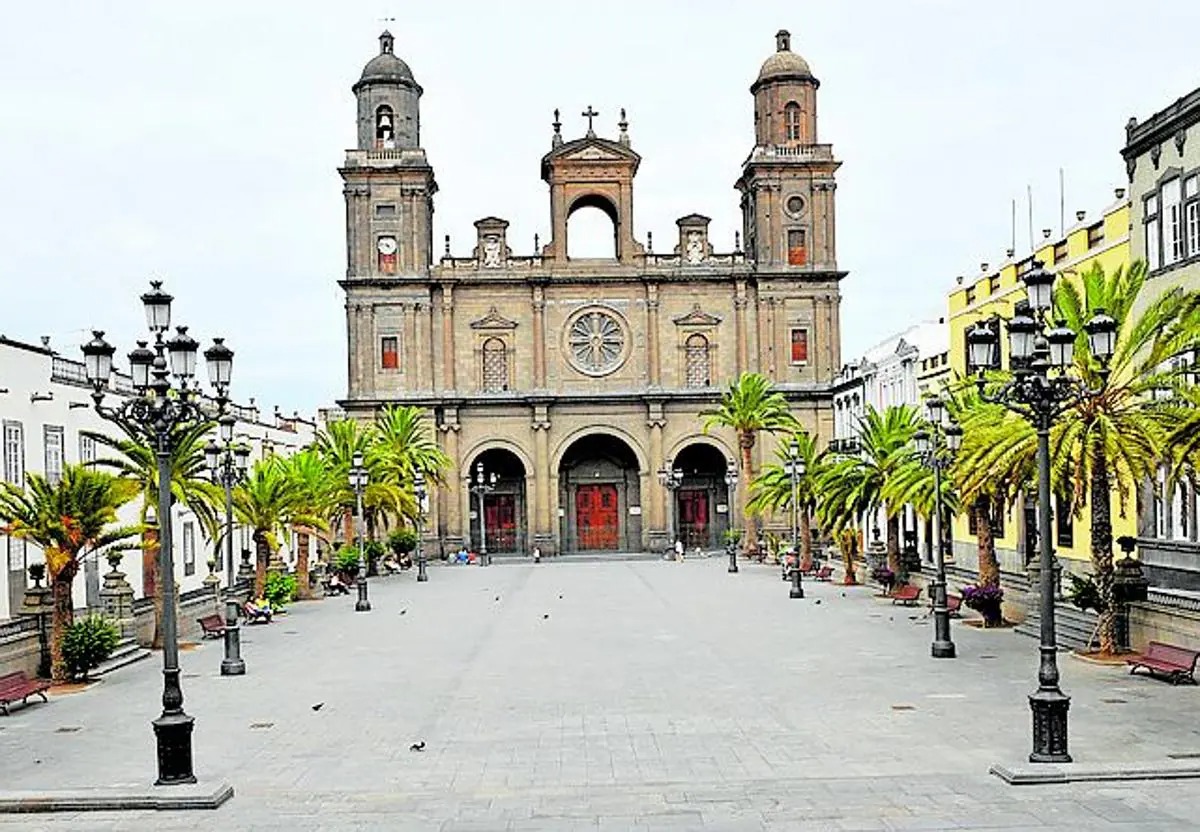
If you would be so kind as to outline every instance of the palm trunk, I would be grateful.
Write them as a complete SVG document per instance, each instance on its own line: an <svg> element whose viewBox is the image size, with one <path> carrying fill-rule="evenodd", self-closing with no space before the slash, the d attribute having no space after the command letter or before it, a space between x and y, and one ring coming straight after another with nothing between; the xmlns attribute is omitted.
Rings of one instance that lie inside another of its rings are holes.
<svg viewBox="0 0 1200 832"><path fill-rule="evenodd" d="M752 451L756 438L755 434L750 431L742 431L739 435L739 444L742 456L742 473L738 483L741 489L741 504L740 509L744 519L745 531L744 556L748 558L754 558L758 554L757 533L757 522L755 517L749 512L747 507L750 490L750 485L753 478L752 461Z"/></svg>
<svg viewBox="0 0 1200 832"><path fill-rule="evenodd" d="M858 538L857 533L851 529L843 529L838 535L838 544L842 557L844 569L843 585L853 585L857 584L854 559Z"/></svg>
<svg viewBox="0 0 1200 832"><path fill-rule="evenodd" d="M802 571L809 571L812 567L812 547L809 508L808 504L801 504L799 511L799 523L801 551L801 567Z"/></svg>
<svg viewBox="0 0 1200 832"><path fill-rule="evenodd" d="M159 534L157 528L152 527L143 531L143 571L148 574L153 603L154 619L151 642L151 649L163 649L163 628L162 624L164 608L161 587ZM144 577L143 586L147 581Z"/></svg>
<svg viewBox="0 0 1200 832"><path fill-rule="evenodd" d="M264 597L266 576L270 557L270 548L265 534L256 529L253 536L256 547L256 566L254 588L254 598L256 599Z"/></svg>
<svg viewBox="0 0 1200 832"><path fill-rule="evenodd" d="M977 585L981 587L991 587L998 586L1000 582L999 567L997 562L990 518L990 498L979 496L973 502L971 508L974 521L978 550L978 574Z"/></svg>
<svg viewBox="0 0 1200 832"><path fill-rule="evenodd" d="M1091 550L1095 579L1103 608L1099 611L1097 627L1101 653L1116 653L1119 648L1116 629L1117 611L1113 593L1113 581L1114 573L1112 547L1111 514L1111 498L1107 462L1101 449L1094 464L1091 482L1092 517L1091 528Z"/></svg>
<svg viewBox="0 0 1200 832"><path fill-rule="evenodd" d="M298 532L297 536L296 593L297 600L308 600L312 598L312 593L309 584L309 570L310 536L305 532Z"/></svg>
<svg viewBox="0 0 1200 832"><path fill-rule="evenodd" d="M53 607L50 649L51 663L51 677L53 682L64 682L70 677L62 649L63 641L67 631L73 622L73 596L72 592L73 580L77 571L77 563L72 557L53 578L51 583Z"/></svg>
<svg viewBox="0 0 1200 832"><path fill-rule="evenodd" d="M888 567L895 575L899 576L900 572L899 545L900 527L900 520L899 515L889 515L886 520L886 546Z"/></svg>

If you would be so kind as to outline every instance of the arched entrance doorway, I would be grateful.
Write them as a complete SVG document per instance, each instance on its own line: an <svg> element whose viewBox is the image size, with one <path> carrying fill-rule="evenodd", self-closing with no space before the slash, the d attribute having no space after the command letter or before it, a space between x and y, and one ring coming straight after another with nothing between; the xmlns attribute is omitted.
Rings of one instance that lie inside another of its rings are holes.
<svg viewBox="0 0 1200 832"><path fill-rule="evenodd" d="M527 549L527 522L526 469L517 454L504 448L491 448L477 455L470 463L470 487L476 484L478 464L482 463L486 480L490 482L492 473L496 475L495 486L489 492L482 495L483 513L480 517L480 496L472 492L470 507L471 548L479 550L481 525L486 534L487 552L492 555L523 554Z"/></svg>
<svg viewBox="0 0 1200 832"><path fill-rule="evenodd" d="M728 463L721 451L709 443L697 442L682 448L671 465L683 474L679 487L675 489L672 515L675 519L677 532L687 549L698 547L704 549L717 548L722 545L722 536L729 527L729 518L736 509L731 503L725 478Z"/></svg>
<svg viewBox="0 0 1200 832"><path fill-rule="evenodd" d="M571 444L563 455L559 468L560 541L562 551L632 551L641 549L641 499L638 461L633 451L624 441L610 435L597 434L583 437Z"/></svg>

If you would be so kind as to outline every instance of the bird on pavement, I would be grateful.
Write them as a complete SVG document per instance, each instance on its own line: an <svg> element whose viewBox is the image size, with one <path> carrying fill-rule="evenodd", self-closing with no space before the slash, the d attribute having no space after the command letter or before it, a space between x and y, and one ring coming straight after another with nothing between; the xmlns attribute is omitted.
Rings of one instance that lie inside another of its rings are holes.
<svg viewBox="0 0 1200 832"><path fill-rule="evenodd" d="M417 752L421 752L425 750L426 742L423 740L419 741L410 745L410 751Z"/></svg>
<svg viewBox="0 0 1200 832"><path fill-rule="evenodd" d="M325 703L324 702L320 702L311 706L313 711L318 711L322 708Z"/></svg>

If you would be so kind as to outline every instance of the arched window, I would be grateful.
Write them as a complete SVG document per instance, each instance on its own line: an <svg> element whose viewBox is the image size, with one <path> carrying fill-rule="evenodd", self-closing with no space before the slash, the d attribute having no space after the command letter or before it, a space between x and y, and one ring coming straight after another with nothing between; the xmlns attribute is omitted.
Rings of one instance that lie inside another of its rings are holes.
<svg viewBox="0 0 1200 832"><path fill-rule="evenodd" d="M788 141L797 141L801 139L801 107L794 101L787 103L784 109L786 132L786 137Z"/></svg>
<svg viewBox="0 0 1200 832"><path fill-rule="evenodd" d="M375 122L376 148L391 148L395 147L394 136L394 116L392 108L387 105L382 105L376 109Z"/></svg>
<svg viewBox="0 0 1200 832"><path fill-rule="evenodd" d="M709 342L705 336L697 333L689 336L685 344L685 385L690 388L710 386Z"/></svg>
<svg viewBox="0 0 1200 832"><path fill-rule="evenodd" d="M506 345L500 338L491 338L484 342L482 352L482 366L483 388L485 392L500 392L508 389L508 370Z"/></svg>

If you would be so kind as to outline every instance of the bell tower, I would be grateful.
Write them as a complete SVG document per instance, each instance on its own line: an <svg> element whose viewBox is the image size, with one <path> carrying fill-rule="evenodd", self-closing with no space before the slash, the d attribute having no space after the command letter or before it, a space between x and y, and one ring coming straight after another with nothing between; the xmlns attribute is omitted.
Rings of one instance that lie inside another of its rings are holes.
<svg viewBox="0 0 1200 832"><path fill-rule="evenodd" d="M791 34L781 29L776 35L776 52L767 58L750 90L754 98L755 145L735 186L740 192L747 255L753 258L759 270L806 271L836 271L835 220L834 209L835 173L840 163L834 159L831 145L818 143L816 107L819 83L805 59L791 50Z"/></svg>
<svg viewBox="0 0 1200 832"><path fill-rule="evenodd" d="M367 63L352 90L357 100L357 146L347 152L345 165L340 170L344 183L347 224L347 278L392 278L421 277L427 275L432 258L432 229L433 197L437 189L433 171L420 145L419 100L423 92L406 63L394 54L394 37L386 30L379 36L380 52Z"/></svg>

